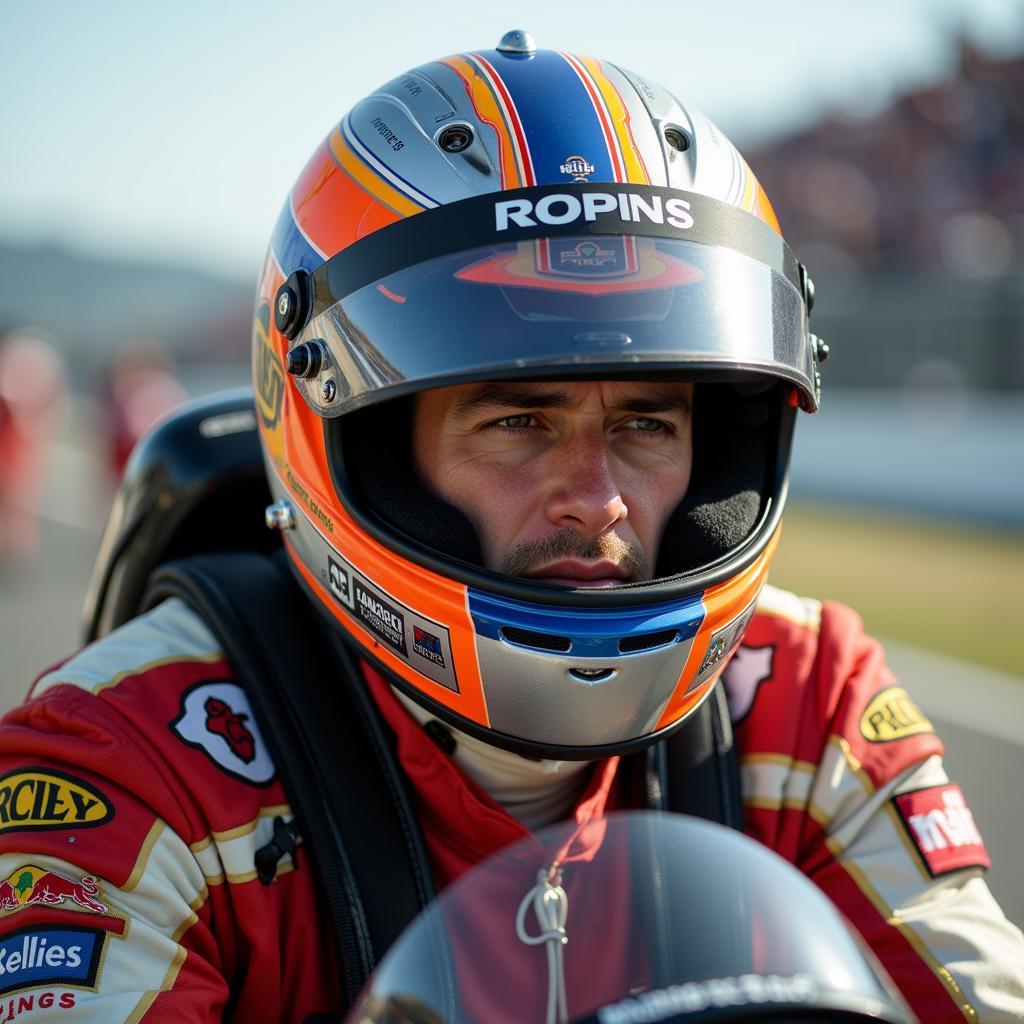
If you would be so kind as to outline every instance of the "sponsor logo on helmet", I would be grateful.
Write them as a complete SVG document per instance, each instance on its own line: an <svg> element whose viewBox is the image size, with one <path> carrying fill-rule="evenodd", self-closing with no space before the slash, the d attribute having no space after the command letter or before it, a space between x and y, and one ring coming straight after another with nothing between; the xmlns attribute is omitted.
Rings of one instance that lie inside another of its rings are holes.
<svg viewBox="0 0 1024 1024"><path fill-rule="evenodd" d="M382 118L378 116L371 121L372 127L394 152L399 152L404 148L405 144L400 138Z"/></svg>
<svg viewBox="0 0 1024 1024"><path fill-rule="evenodd" d="M269 341L268 335L269 313L269 305L265 303L258 310L255 323L255 348L253 361L256 408L265 427L270 431L277 426L280 416L284 387L284 374L282 366Z"/></svg>
<svg viewBox="0 0 1024 1024"><path fill-rule="evenodd" d="M340 601L350 609L354 609L354 600L352 594L351 578L349 573L333 559L329 558L329 584L332 594Z"/></svg>
<svg viewBox="0 0 1024 1024"><path fill-rule="evenodd" d="M11 831L92 827L110 820L115 812L112 805L97 789L83 781L65 773L43 768L30 767L9 772L0 777L0 832Z"/></svg>
<svg viewBox="0 0 1024 1024"><path fill-rule="evenodd" d="M335 530L334 522L331 518L310 495L299 479L293 472L290 466L284 465L284 469L289 486L293 494L299 498L309 511L310 515L320 523L328 532L333 534Z"/></svg>
<svg viewBox="0 0 1024 1024"><path fill-rule="evenodd" d="M898 795L893 800L916 848L933 876L967 867L990 867L990 861L981 836L959 787L952 783Z"/></svg>
<svg viewBox="0 0 1024 1024"><path fill-rule="evenodd" d="M860 732L870 742L889 742L917 734L934 732L932 724L901 687L893 686L883 690L874 697L860 717Z"/></svg>
<svg viewBox="0 0 1024 1024"><path fill-rule="evenodd" d="M0 943L0 995L30 987L68 985L95 988L108 933L101 929L75 926L45 927L23 928L4 936ZM72 1008L75 1003L75 993L37 992L18 1001L15 1011L0 1005L0 1020L9 1021L16 1014L36 1008Z"/></svg>
<svg viewBox="0 0 1024 1024"><path fill-rule="evenodd" d="M171 725L172 730L189 745L202 750L220 769L243 781L258 785L268 784L275 776L275 768L255 721L244 690L237 684L229 682L201 683L187 691L183 697L179 716Z"/></svg>
<svg viewBox="0 0 1024 1024"><path fill-rule="evenodd" d="M536 269L540 274L585 279L604 279L635 274L640 266L636 238L619 236L615 238L587 239L539 239L534 242L536 253Z"/></svg>
<svg viewBox="0 0 1024 1024"><path fill-rule="evenodd" d="M570 248L564 249L557 254L560 266L568 265L574 268L591 267L603 267L609 263L614 263L616 259L616 254L614 250L604 248L595 242L583 241Z"/></svg>
<svg viewBox="0 0 1024 1024"><path fill-rule="evenodd" d="M447 628L402 603L364 576L335 550L330 549L325 568L321 568L321 579L333 597L357 623L374 635L406 663L435 682L455 692L459 691L451 650L450 632Z"/></svg>
<svg viewBox="0 0 1024 1024"><path fill-rule="evenodd" d="M600 215L608 215L624 222L664 224L683 230L691 229L695 225L689 201L677 196L665 198L659 195L646 196L631 192L595 192L579 194L557 193L548 194L535 202L526 198L497 201L494 206L496 231L504 231L512 227L535 227L539 225L565 225L580 221L593 222Z"/></svg>
<svg viewBox="0 0 1024 1024"><path fill-rule="evenodd" d="M0 882L0 914L6 915L34 905L59 906L69 904L87 911L106 914L109 908L98 899L99 887L95 877L87 875L77 880L61 873L31 864L26 864L17 869Z"/></svg>
<svg viewBox="0 0 1024 1024"><path fill-rule="evenodd" d="M421 657L443 667L445 665L440 638L418 626L414 626L414 651Z"/></svg>
<svg viewBox="0 0 1024 1024"><path fill-rule="evenodd" d="M755 602L751 602L741 614L713 633L708 643L708 647L694 680L688 688L688 692L704 684L722 668L741 640L755 611Z"/></svg>
<svg viewBox="0 0 1024 1024"><path fill-rule="evenodd" d="M575 181L582 182L587 182L591 174L595 173L596 167L591 164L582 156L575 155L567 158L564 163L560 166L560 173L567 175L571 175Z"/></svg>
<svg viewBox="0 0 1024 1024"><path fill-rule="evenodd" d="M403 615L387 602L364 586L360 580L356 579L354 590L357 614L361 622L382 640L399 653L407 658L408 654L405 639L405 627Z"/></svg>

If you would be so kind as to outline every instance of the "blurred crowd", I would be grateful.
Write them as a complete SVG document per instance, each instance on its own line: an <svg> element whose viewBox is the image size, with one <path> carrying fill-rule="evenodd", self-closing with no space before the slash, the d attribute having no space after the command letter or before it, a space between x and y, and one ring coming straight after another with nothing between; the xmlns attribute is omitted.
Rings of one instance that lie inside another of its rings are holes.
<svg viewBox="0 0 1024 1024"><path fill-rule="evenodd" d="M753 168L771 197L788 240L807 263L852 275L898 272L958 279L990 279L1009 274L1024 263L1024 56L1001 60L983 54L964 39L960 45L959 65L948 80L897 99L888 109L865 118L833 115L750 156Z"/></svg>

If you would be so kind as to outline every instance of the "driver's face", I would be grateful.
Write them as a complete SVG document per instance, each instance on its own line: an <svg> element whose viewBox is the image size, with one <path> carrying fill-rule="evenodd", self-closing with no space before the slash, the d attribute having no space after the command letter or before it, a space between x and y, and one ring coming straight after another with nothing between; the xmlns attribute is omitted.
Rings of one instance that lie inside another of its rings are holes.
<svg viewBox="0 0 1024 1024"><path fill-rule="evenodd" d="M481 538L485 568L570 586L612 586L651 577L667 520L688 489L692 459L692 383L578 382L494 382L460 385L418 395L413 429L416 466L430 490L465 513Z"/></svg>

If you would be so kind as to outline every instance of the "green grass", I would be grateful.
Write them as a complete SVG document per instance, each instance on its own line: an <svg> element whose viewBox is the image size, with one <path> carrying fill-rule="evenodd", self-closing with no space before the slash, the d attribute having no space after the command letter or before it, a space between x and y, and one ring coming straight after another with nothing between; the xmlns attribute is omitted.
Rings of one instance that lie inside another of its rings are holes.
<svg viewBox="0 0 1024 1024"><path fill-rule="evenodd" d="M796 503L787 507L779 550L769 577L773 584L808 596L838 599L856 608L869 631L1024 677L1024 535L900 516L836 505Z"/></svg>

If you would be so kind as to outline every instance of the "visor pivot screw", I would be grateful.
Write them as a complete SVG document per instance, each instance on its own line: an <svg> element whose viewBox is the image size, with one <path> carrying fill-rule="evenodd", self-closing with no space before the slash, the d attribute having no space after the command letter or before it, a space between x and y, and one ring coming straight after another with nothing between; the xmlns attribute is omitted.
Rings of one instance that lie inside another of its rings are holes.
<svg viewBox="0 0 1024 1024"><path fill-rule="evenodd" d="M799 269L801 288L805 301L807 312L809 315L813 309L815 300L815 289L813 281L810 277L805 266L800 264Z"/></svg>
<svg viewBox="0 0 1024 1024"><path fill-rule="evenodd" d="M505 54L520 56L532 56L536 51L537 47L534 39L529 33L522 30L511 30L503 35L497 47L498 51Z"/></svg>
<svg viewBox="0 0 1024 1024"><path fill-rule="evenodd" d="M334 378L328 378L323 383L321 387L321 399L326 404L332 403L335 399L337 392L337 386Z"/></svg>
<svg viewBox="0 0 1024 1024"><path fill-rule="evenodd" d="M290 375L301 378L306 379L316 376L320 371L323 359L321 346L315 342L305 342L288 351L286 362L286 370Z"/></svg>
<svg viewBox="0 0 1024 1024"><path fill-rule="evenodd" d="M296 524L293 506L286 499L280 499L265 508L265 522L268 529L282 531L294 529Z"/></svg>
<svg viewBox="0 0 1024 1024"><path fill-rule="evenodd" d="M815 355L817 362L821 363L825 362L828 357L830 351L829 347L821 337L812 334L815 351Z"/></svg>
<svg viewBox="0 0 1024 1024"><path fill-rule="evenodd" d="M304 325L311 298L311 282L308 274L303 270L296 270L281 286L276 295L273 308L275 327L290 340L294 339Z"/></svg>
<svg viewBox="0 0 1024 1024"><path fill-rule="evenodd" d="M460 153L469 147L473 140L473 134L469 126L459 125L452 125L444 128L439 134L437 138L438 145L445 151L451 153Z"/></svg>
<svg viewBox="0 0 1024 1024"><path fill-rule="evenodd" d="M670 126L664 129L664 138L669 147L679 152L684 152L690 148L690 141L687 135L680 129L676 127Z"/></svg>

